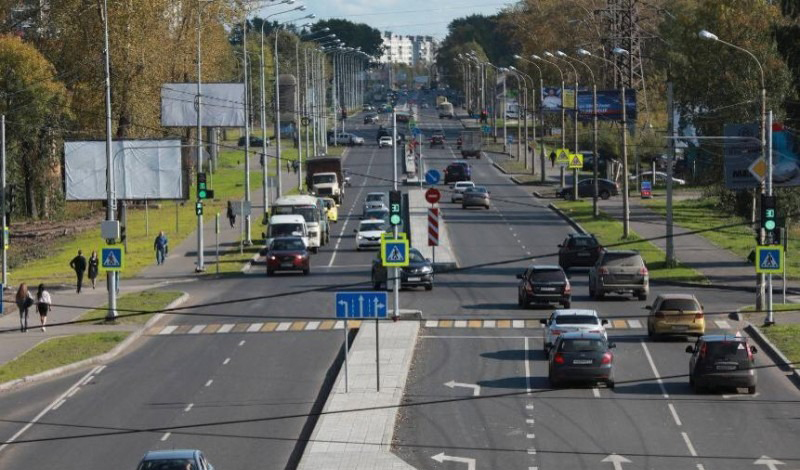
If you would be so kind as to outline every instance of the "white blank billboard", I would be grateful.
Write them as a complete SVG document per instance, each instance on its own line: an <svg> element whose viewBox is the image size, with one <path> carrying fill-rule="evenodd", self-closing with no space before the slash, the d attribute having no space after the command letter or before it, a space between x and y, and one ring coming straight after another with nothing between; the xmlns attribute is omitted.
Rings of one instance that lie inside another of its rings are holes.
<svg viewBox="0 0 800 470"><path fill-rule="evenodd" d="M182 189L181 140L123 140L112 142L112 155L115 179L115 199L120 200L163 199L183 199ZM64 144L65 163L66 199L71 201L86 200L105 200L107 196L106 181L106 141L72 141Z"/></svg>
<svg viewBox="0 0 800 470"><path fill-rule="evenodd" d="M244 100L245 86L240 83L201 83L201 102L202 108L201 127L245 127ZM161 87L161 118L162 126L169 127L195 127L197 123L197 83L167 83Z"/></svg>

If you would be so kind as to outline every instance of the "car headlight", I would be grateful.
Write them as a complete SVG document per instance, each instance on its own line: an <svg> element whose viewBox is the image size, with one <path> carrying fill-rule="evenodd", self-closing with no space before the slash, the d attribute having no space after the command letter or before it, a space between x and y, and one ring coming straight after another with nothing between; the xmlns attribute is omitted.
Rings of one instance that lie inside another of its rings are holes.
<svg viewBox="0 0 800 470"><path fill-rule="evenodd" d="M421 273L430 273L433 271L431 266L423 266L420 270Z"/></svg>
<svg viewBox="0 0 800 470"><path fill-rule="evenodd" d="M361 239L365 238L361 235L357 235L357 239L359 240L363 240Z"/></svg>

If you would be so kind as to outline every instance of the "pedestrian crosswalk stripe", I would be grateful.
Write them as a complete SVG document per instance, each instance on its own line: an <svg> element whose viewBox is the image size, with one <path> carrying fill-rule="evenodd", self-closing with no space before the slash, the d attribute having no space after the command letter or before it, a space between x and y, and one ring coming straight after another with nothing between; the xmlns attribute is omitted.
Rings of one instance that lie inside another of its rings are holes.
<svg viewBox="0 0 800 470"><path fill-rule="evenodd" d="M292 325L292 323L290 322L281 322L282 323L279 323L277 329L276 327L276 331L287 331Z"/></svg>
<svg viewBox="0 0 800 470"><path fill-rule="evenodd" d="M321 330L329 330L333 328L335 324L335 322L331 320L326 320L321 323L321 324L319 328Z"/></svg>
<svg viewBox="0 0 800 470"><path fill-rule="evenodd" d="M457 320L454 322L454 326L457 328L463 328L467 327L467 321L465 320Z"/></svg>
<svg viewBox="0 0 800 470"><path fill-rule="evenodd" d="M500 328L510 328L511 326L511 321L509 320L498 320L497 323L497 327Z"/></svg>
<svg viewBox="0 0 800 470"><path fill-rule="evenodd" d="M189 334L198 334L204 329L206 325L195 325L189 330Z"/></svg>
<svg viewBox="0 0 800 470"><path fill-rule="evenodd" d="M482 321L480 320L469 320L468 323L469 327L472 328L480 328L482 325Z"/></svg>
<svg viewBox="0 0 800 470"><path fill-rule="evenodd" d="M166 335L170 334L177 329L177 325L171 325L163 328L158 334L161 335Z"/></svg>
<svg viewBox="0 0 800 470"><path fill-rule="evenodd" d="M217 324L211 324L206 326L206 327L203 331L204 334L208 334L215 333L219 329L221 325Z"/></svg>
<svg viewBox="0 0 800 470"><path fill-rule="evenodd" d="M496 323L495 320L485 320L484 323L484 327L487 328L494 328L496 327Z"/></svg>
<svg viewBox="0 0 800 470"><path fill-rule="evenodd" d="M239 324L235 324L235 325L231 331L233 333L241 333L245 332L248 327L248 325L243 323L237 323Z"/></svg>
<svg viewBox="0 0 800 470"><path fill-rule="evenodd" d="M429 328L438 326L438 321L436 320L427 320L425 326Z"/></svg>
<svg viewBox="0 0 800 470"><path fill-rule="evenodd" d="M229 323L231 324L223 324L217 331L217 333L228 333L232 330L235 325L236 324Z"/></svg>
<svg viewBox="0 0 800 470"><path fill-rule="evenodd" d="M250 325L249 325L246 331L249 332L256 332L260 330L263 325L263 323L254 323Z"/></svg>
<svg viewBox="0 0 800 470"><path fill-rule="evenodd" d="M512 323L512 327L515 328L524 328L525 324L525 321L523 320L513 320Z"/></svg>
<svg viewBox="0 0 800 470"><path fill-rule="evenodd" d="M630 328L634 329L641 328L642 326L639 320L628 320L628 324Z"/></svg>
<svg viewBox="0 0 800 470"><path fill-rule="evenodd" d="M609 323L611 324L615 327L613 328L626 328L627 326L626 321L624 320L613 320Z"/></svg>
<svg viewBox="0 0 800 470"><path fill-rule="evenodd" d="M718 320L714 322L716 324L718 328L724 329L728 329L730 328L730 324L727 321L723 320Z"/></svg>
<svg viewBox="0 0 800 470"><path fill-rule="evenodd" d="M309 331L313 330L317 330L320 325L320 322L318 321L311 321L305 326L305 330L309 330Z"/></svg>
<svg viewBox="0 0 800 470"><path fill-rule="evenodd" d="M305 328L306 322L300 321L296 322L292 322L291 324L290 331L301 331Z"/></svg>
<svg viewBox="0 0 800 470"><path fill-rule="evenodd" d="M273 331L277 328L278 324L277 322L267 322L269 323L265 323L261 330L263 332L269 332Z"/></svg>
<svg viewBox="0 0 800 470"><path fill-rule="evenodd" d="M339 320L335 322L334 329L339 330L343 329L344 327L344 322L341 320Z"/></svg>

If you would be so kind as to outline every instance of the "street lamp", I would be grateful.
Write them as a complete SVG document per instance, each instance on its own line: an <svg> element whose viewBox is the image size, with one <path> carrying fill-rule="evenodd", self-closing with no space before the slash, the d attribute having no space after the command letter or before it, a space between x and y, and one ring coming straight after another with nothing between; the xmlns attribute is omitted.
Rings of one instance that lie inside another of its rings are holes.
<svg viewBox="0 0 800 470"><path fill-rule="evenodd" d="M524 120L526 133L525 138L525 151L524 158L527 165L527 82L523 83L524 81L518 73L511 66L502 69L505 74L511 72L511 76L517 80L517 88L518 92L524 89L524 99L522 108L524 115ZM520 124L520 118L519 113L520 107L518 101L517 138L517 160L523 157L522 150L522 138Z"/></svg>
<svg viewBox="0 0 800 470"><path fill-rule="evenodd" d="M530 55L532 59L544 62L554 66L559 72L561 79L562 102L561 105L561 148L566 148L565 135L565 126L566 124L565 109L563 105L563 95L565 86L564 75L560 67L554 62L549 61L537 55ZM560 186L562 190L565 186L565 177L564 166L560 164ZM544 54L548 54L552 56L553 55L547 52ZM577 186L577 182L575 182L575 186Z"/></svg>
<svg viewBox="0 0 800 470"><path fill-rule="evenodd" d="M556 57L560 58L572 68L575 78L574 99L573 103L574 113L574 145L575 153L579 154L578 135L578 96L579 80L577 70L566 58L566 54L559 50L557 50L555 56L548 52L545 53L554 58ZM573 199L577 200L579 196L578 189L578 168L573 168Z"/></svg>
<svg viewBox="0 0 800 470"><path fill-rule="evenodd" d="M544 139L544 127L543 98L542 94L544 89L543 82L543 75L541 67L533 61L519 55L514 55L514 59L522 61L534 66L537 70L539 77L539 90L540 104L539 109L543 130L542 129L541 150L540 158L541 174L541 182L546 182L546 171ZM535 144L532 159L532 172L535 173L535 168ZM535 140L535 129L536 131L535 113L534 115L534 142ZM535 93L533 101L535 104ZM532 77L531 80L533 82Z"/></svg>
<svg viewBox="0 0 800 470"><path fill-rule="evenodd" d="M592 81L592 93L593 103L592 107L593 125L593 213L593 217L599 217L598 198L599 187L598 186L598 162L599 158L598 151L598 132L597 109L597 97L596 82L594 74L590 66L586 63L578 58L572 57L558 50L559 55L565 59L573 60L585 66L589 73ZM580 51L587 52L582 48L577 51L579 55L585 55Z"/></svg>
<svg viewBox="0 0 800 470"><path fill-rule="evenodd" d="M697 35L702 39L718 42L747 54L755 61L759 68L761 89L760 98L760 133L761 157L767 164L766 192L768 196L772 196L772 162L768 160L768 155L766 139L767 126L766 119L766 90L763 66L756 56L749 50L723 40L716 35L706 30L701 30ZM757 274L757 288L756 305L759 310L763 309L764 305L765 288L764 284L765 278L763 274ZM771 301L768 301L768 314L765 324L770 325L774 323L772 315ZM759 232L759 244L763 244L765 241L760 229ZM771 287L771 276L770 274L768 287L770 296L772 291ZM754 211L755 209L755 191L754 193Z"/></svg>
<svg viewBox="0 0 800 470"><path fill-rule="evenodd" d="M533 123L533 133L532 156L535 157L536 143L536 118L535 95L534 91L536 87L532 77L511 65L508 68L523 77L523 80L525 84L525 113L524 117L525 137L525 168L535 169L536 168L532 157L530 163L528 157L528 148L527 144L528 140L528 110L529 104L527 90L527 80L530 80L531 84L531 100L533 103L532 115Z"/></svg>

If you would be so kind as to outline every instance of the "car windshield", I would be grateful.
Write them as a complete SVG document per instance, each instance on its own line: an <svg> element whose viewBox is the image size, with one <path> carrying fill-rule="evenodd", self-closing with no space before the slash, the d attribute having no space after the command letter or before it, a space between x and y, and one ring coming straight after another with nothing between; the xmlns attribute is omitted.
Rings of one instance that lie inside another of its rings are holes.
<svg viewBox="0 0 800 470"><path fill-rule="evenodd" d="M149 460L142 462L138 468L138 470L197 470L197 468L191 460L187 459L162 459L160 460Z"/></svg>
<svg viewBox="0 0 800 470"><path fill-rule="evenodd" d="M381 210L371 210L367 211L366 216L366 218L371 219L385 219L388 214L388 211L383 209L379 209Z"/></svg>
<svg viewBox="0 0 800 470"><path fill-rule="evenodd" d="M294 236L299 236L303 235L303 228L302 224L286 223L282 223L280 224L274 224L270 225L270 233L272 237L289 236L296 235Z"/></svg>
<svg viewBox="0 0 800 470"><path fill-rule="evenodd" d="M482 194L488 193L488 190L484 187L471 187L466 190L466 192L475 193L484 193Z"/></svg>
<svg viewBox="0 0 800 470"><path fill-rule="evenodd" d="M316 206L302 206L298 207L293 207L292 212L290 213L303 216L306 222L311 222L318 221L319 212Z"/></svg>
<svg viewBox="0 0 800 470"><path fill-rule="evenodd" d="M271 245L271 249L277 251L296 251L303 250L305 246L302 240L298 239L281 239L277 240L274 240Z"/></svg>
<svg viewBox="0 0 800 470"><path fill-rule="evenodd" d="M426 260L425 259L418 250L410 250L409 254L409 258L411 262L423 262Z"/></svg>
<svg viewBox="0 0 800 470"><path fill-rule="evenodd" d="M383 195L381 194L368 194L366 198L367 203L368 202L373 202L377 201L379 202L383 200Z"/></svg>
<svg viewBox="0 0 800 470"><path fill-rule="evenodd" d="M382 222L367 222L361 224L359 230L362 231L383 231L385 228L385 224Z"/></svg>
<svg viewBox="0 0 800 470"><path fill-rule="evenodd" d="M642 266L643 260L639 254L627 253L621 253L607 252L603 259L603 265L609 266L632 267Z"/></svg>
<svg viewBox="0 0 800 470"><path fill-rule="evenodd" d="M316 184L320 184L335 183L336 181L336 176L334 175L314 175L313 178L313 183Z"/></svg>
<svg viewBox="0 0 800 470"><path fill-rule="evenodd" d="M606 350L606 347L603 341L599 339L592 339L576 338L574 339L565 339L561 341L559 351L564 352L602 352Z"/></svg>
<svg viewBox="0 0 800 470"><path fill-rule="evenodd" d="M571 239L569 246L575 248L594 247L598 245L597 240L593 238L583 237L577 237Z"/></svg>
<svg viewBox="0 0 800 470"><path fill-rule="evenodd" d="M334 207L335 204L333 200L328 199L324 199L323 202L323 203L326 208L326 209L330 209Z"/></svg>
<svg viewBox="0 0 800 470"><path fill-rule="evenodd" d="M712 341L705 343L707 353L710 358L727 358L746 359L748 356L746 346L744 342L736 341Z"/></svg>
<svg viewBox="0 0 800 470"><path fill-rule="evenodd" d="M560 315L555 317L555 323L559 325L596 325L600 323L597 317L592 315Z"/></svg>
<svg viewBox="0 0 800 470"><path fill-rule="evenodd" d="M532 282L564 282L565 276L561 270L551 270L534 270L532 274Z"/></svg>
<svg viewBox="0 0 800 470"><path fill-rule="evenodd" d="M660 304L659 310L674 311L696 311L701 309L697 302L693 299L666 299Z"/></svg>

